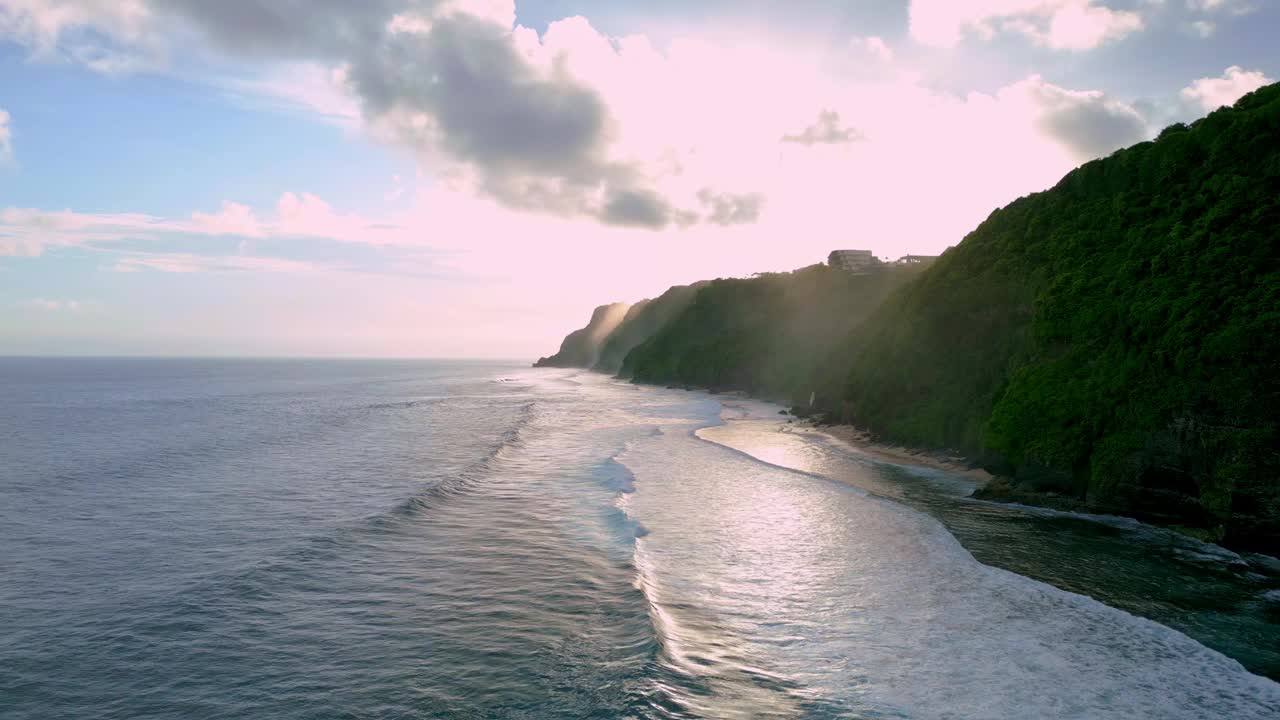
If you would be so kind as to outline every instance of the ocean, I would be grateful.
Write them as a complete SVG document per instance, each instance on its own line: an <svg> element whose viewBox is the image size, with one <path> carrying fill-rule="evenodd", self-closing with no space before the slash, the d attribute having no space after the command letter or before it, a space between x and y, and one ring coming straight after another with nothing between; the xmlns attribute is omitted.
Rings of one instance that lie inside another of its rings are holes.
<svg viewBox="0 0 1280 720"><path fill-rule="evenodd" d="M32 359L0 359L0 718L1151 718L1275 718L1280 711L1280 570L1272 558L1239 555L1133 522L974 502L964 477L879 462L827 437L794 428L772 406L743 399L632 385L594 374L488 362L320 360Z"/></svg>

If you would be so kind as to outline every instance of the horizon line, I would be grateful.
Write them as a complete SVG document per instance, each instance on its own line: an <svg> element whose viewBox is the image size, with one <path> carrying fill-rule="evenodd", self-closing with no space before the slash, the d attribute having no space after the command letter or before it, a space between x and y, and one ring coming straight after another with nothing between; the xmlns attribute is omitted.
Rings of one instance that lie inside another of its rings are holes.
<svg viewBox="0 0 1280 720"><path fill-rule="evenodd" d="M138 359L161 360L379 360L430 361L497 362L533 362L526 358L505 356L398 356L394 355L378 356L352 355L209 355L187 354L80 354L71 353L51 354L14 354L0 353L0 360L23 359L33 360L48 359Z"/></svg>

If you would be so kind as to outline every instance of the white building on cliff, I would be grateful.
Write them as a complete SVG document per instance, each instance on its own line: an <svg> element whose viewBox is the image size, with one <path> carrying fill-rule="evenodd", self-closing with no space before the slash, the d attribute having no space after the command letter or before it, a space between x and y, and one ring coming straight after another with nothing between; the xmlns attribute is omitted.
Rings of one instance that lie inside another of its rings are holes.
<svg viewBox="0 0 1280 720"><path fill-rule="evenodd" d="M873 271L883 264L870 250L846 249L848 250L836 250L831 252L828 257L829 266L849 272L859 274Z"/></svg>

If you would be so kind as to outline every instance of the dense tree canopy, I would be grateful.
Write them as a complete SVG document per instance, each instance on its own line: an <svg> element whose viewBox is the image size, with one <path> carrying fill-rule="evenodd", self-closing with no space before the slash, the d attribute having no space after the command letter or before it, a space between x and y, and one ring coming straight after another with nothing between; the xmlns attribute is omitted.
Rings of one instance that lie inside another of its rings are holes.
<svg viewBox="0 0 1280 720"><path fill-rule="evenodd" d="M852 275L820 264L790 273L770 273L747 279L720 279L701 287L687 308L627 356L622 372L644 382L690 384L721 390L743 390L762 396L791 402L808 401L819 364L893 290L920 272L914 267L889 268L869 275Z"/></svg>
<svg viewBox="0 0 1280 720"><path fill-rule="evenodd" d="M617 373L621 370L626 357L633 349L667 325L691 303L698 289L707 283L698 283L693 285L672 287L656 299L642 301L631 307L623 321L614 332L610 334L602 348L594 369L604 372Z"/></svg>
<svg viewBox="0 0 1280 720"><path fill-rule="evenodd" d="M1081 167L1048 191L1023 198L994 214L917 281L890 299L852 338L842 409L851 420L895 439L982 454L1028 483L1074 494L1092 505L1200 523L1236 542L1277 546L1280 457L1277 449L1280 385L1280 88L1272 85L1189 126L1172 126L1158 138Z"/></svg>

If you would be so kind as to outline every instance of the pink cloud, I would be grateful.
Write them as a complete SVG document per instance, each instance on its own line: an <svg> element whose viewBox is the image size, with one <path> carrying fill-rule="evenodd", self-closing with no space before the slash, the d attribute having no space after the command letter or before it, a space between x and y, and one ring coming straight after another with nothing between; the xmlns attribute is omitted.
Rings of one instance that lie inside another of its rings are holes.
<svg viewBox="0 0 1280 720"><path fill-rule="evenodd" d="M1221 107L1233 104L1247 94L1275 81L1260 71L1249 71L1239 66L1231 66L1225 70L1222 76L1217 78L1202 78L1195 81L1181 91L1181 98L1186 102L1191 103L1206 111L1211 111Z"/></svg>
<svg viewBox="0 0 1280 720"><path fill-rule="evenodd" d="M942 47L955 47L966 34L989 38L1001 32L1009 32L1024 35L1037 44L1060 50L1088 50L1108 42L1118 40L1143 29L1144 22L1140 13L1127 10L1113 10L1094 0L941 0L910 0L910 31L915 39L924 44Z"/></svg>

